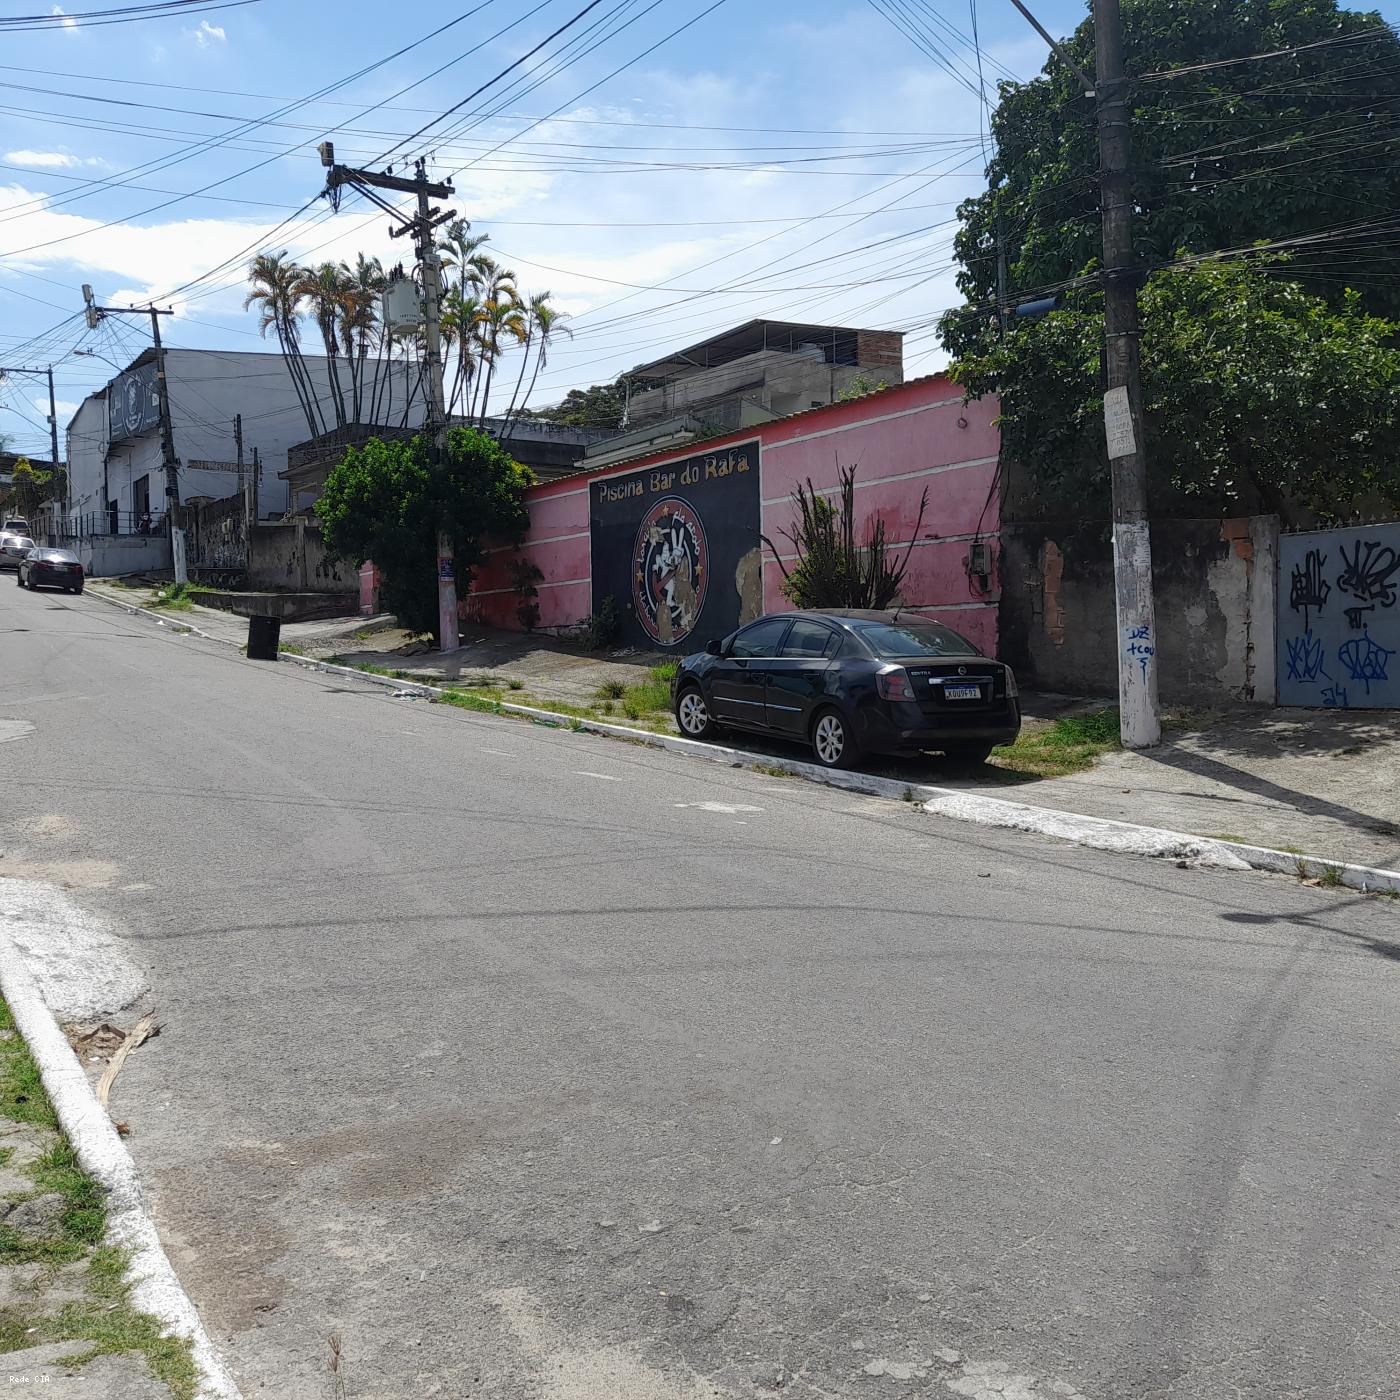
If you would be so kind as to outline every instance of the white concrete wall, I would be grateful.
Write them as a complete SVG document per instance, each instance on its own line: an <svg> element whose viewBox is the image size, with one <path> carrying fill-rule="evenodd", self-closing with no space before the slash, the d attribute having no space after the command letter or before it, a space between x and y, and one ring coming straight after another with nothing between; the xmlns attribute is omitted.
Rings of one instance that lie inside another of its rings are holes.
<svg viewBox="0 0 1400 1400"><path fill-rule="evenodd" d="M90 577L115 577L130 574L171 569L171 551L168 536L96 536L81 542L78 551L86 573Z"/></svg>
<svg viewBox="0 0 1400 1400"><path fill-rule="evenodd" d="M191 469L190 461L234 462L234 417L242 413L245 459L249 464L256 446L261 465L259 517L280 516L288 507L287 483L278 477L286 467L287 449L311 436L290 375L280 352L171 349L166 358L175 453L182 463L179 479L181 501L201 496L219 499L236 494L239 480L235 471ZM165 485L159 429L109 446L106 395L99 393L84 401L69 426L70 500L74 516L102 511L108 498L123 512L137 511L136 481L148 475L152 515L165 509ZM327 418L333 424L325 357L307 355L305 362ZM404 366L394 366L393 422L400 420L406 395ZM415 386L417 370L409 369L408 390ZM416 403L411 422L421 422L421 408Z"/></svg>

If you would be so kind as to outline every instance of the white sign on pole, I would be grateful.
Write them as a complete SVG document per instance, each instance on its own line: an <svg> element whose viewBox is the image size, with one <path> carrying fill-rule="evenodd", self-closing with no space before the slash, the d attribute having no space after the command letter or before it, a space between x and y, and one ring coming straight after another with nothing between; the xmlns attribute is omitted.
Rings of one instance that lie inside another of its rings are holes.
<svg viewBox="0 0 1400 1400"><path fill-rule="evenodd" d="M1110 460L1135 454L1137 450L1127 386L1120 386L1107 390L1104 397L1104 416L1108 456Z"/></svg>

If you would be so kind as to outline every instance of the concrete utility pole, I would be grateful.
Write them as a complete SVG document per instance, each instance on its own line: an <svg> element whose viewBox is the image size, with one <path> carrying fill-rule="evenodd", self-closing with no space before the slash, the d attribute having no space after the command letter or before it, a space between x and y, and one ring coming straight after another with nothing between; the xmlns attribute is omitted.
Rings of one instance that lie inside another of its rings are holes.
<svg viewBox="0 0 1400 1400"><path fill-rule="evenodd" d="M1125 748L1146 748L1160 743L1156 631L1146 480L1147 459L1142 406L1137 292L1139 277L1133 261L1131 152L1120 0L1090 0L1094 24L1096 79L1092 82L1020 0L1011 1L1095 100L1099 140L1105 322L1105 435L1111 476L1121 740Z"/></svg>
<svg viewBox="0 0 1400 1400"><path fill-rule="evenodd" d="M1120 0L1093 0L1104 266L1106 391L1104 407L1107 450L1111 472L1121 740L1125 747L1135 749L1156 745L1161 739L1151 547L1146 488L1147 459L1143 427L1137 289L1132 236L1133 215L1129 125Z"/></svg>
<svg viewBox="0 0 1400 1400"><path fill-rule="evenodd" d="M44 369L0 366L0 379L9 374L19 374L46 377L47 381L49 403L48 424L50 432L51 450L51 465L55 473L61 469L59 460L53 368L51 364ZM62 494L60 501L66 527L68 487L66 469L63 478Z"/></svg>
<svg viewBox="0 0 1400 1400"><path fill-rule="evenodd" d="M349 185L398 220L404 216L377 192L384 189L416 195L416 214L389 230L393 238L412 232L423 291L424 329L424 377L427 387L426 429L436 458L444 450L446 436L446 422L440 323L441 286L434 229L454 217L457 211L432 208L431 199L447 200L454 193L451 183L433 183L427 179L425 159L417 159L413 179L341 166L335 163L333 143L322 142L319 149L323 165L328 169L327 190L335 201L342 186ZM438 626L440 648L445 652L457 650L459 632L455 561L450 538L440 533L437 544Z"/></svg>
<svg viewBox="0 0 1400 1400"><path fill-rule="evenodd" d="M96 306L91 285L83 284L87 325L93 330L105 316L117 314L150 315L155 358L157 405L161 435L162 461L166 479L165 487L167 531L171 542L172 564L177 585L188 581L182 532L178 529L176 520L179 504L179 460L175 453L163 343L161 337L159 317L173 315L173 309L159 309L154 306L123 308L105 308Z"/></svg>

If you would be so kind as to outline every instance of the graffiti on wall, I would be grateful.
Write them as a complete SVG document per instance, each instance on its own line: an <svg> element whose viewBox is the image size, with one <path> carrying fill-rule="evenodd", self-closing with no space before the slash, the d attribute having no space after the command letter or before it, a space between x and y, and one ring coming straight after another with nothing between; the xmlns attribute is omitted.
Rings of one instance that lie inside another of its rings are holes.
<svg viewBox="0 0 1400 1400"><path fill-rule="evenodd" d="M1344 708L1400 708L1400 667L1391 664L1400 648L1400 523L1311 532L1285 537L1280 541L1278 687L1280 704Z"/></svg>
<svg viewBox="0 0 1400 1400"><path fill-rule="evenodd" d="M752 442L590 482L590 532L594 613L611 597L618 614L622 640L637 647L698 651L709 638L726 636L755 606L750 595L759 581L759 444Z"/></svg>

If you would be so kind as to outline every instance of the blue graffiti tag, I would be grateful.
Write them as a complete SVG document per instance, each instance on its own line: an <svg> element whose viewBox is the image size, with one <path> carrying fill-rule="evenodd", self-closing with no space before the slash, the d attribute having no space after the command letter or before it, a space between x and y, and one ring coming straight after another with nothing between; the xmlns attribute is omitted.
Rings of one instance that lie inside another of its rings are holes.
<svg viewBox="0 0 1400 1400"><path fill-rule="evenodd" d="M1145 683L1151 658L1155 655L1155 648L1151 643L1151 633L1149 627L1144 624L1128 630L1128 644L1125 649L1127 655L1138 661Z"/></svg>
<svg viewBox="0 0 1400 1400"><path fill-rule="evenodd" d="M1287 676L1289 680L1313 682L1322 679L1332 679L1322 666L1325 658L1323 643L1308 631L1302 636L1286 640L1287 666Z"/></svg>
<svg viewBox="0 0 1400 1400"><path fill-rule="evenodd" d="M1325 688L1321 693L1322 702L1325 707L1342 708L1349 708L1348 692L1344 687L1332 685Z"/></svg>
<svg viewBox="0 0 1400 1400"><path fill-rule="evenodd" d="M1388 680L1387 667L1389 659L1395 652L1381 646L1366 634L1359 638L1352 638L1339 648L1338 658L1348 669L1350 679L1362 681L1369 696L1371 681L1384 682Z"/></svg>

